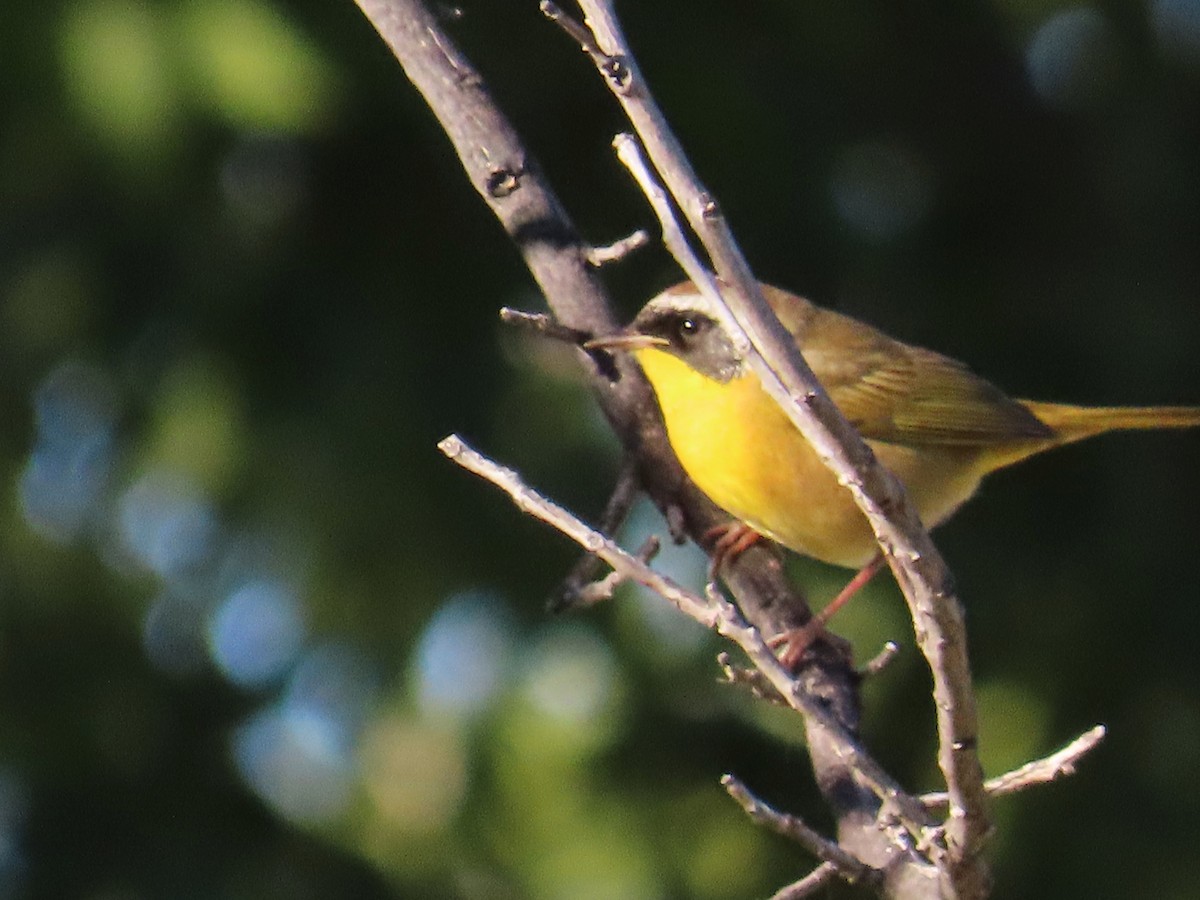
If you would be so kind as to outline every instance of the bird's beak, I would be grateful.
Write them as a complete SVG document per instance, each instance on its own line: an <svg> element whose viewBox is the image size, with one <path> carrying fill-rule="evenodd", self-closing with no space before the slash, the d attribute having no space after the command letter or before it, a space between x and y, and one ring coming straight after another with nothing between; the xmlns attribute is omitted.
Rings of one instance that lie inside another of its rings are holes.
<svg viewBox="0 0 1200 900"><path fill-rule="evenodd" d="M623 332L612 335L598 337L585 341L582 345L585 350L626 351L631 351L659 346L669 346L669 341L663 337L635 332Z"/></svg>

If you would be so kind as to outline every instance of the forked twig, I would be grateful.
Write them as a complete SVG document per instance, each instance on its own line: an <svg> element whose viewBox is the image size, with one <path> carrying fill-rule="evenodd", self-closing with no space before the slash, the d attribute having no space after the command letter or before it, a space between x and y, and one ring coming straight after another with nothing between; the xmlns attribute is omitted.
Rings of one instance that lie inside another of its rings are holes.
<svg viewBox="0 0 1200 900"><path fill-rule="evenodd" d="M613 592L623 579L615 570L601 578L600 573L604 565L602 560L592 554L584 554L548 599L547 608L553 613L589 606L610 598ZM598 530L605 534L614 534L625 521L641 491L635 460L627 456L623 461L612 492L601 515ZM659 547L657 539L651 538L638 552L637 557L647 563L657 554Z"/></svg>
<svg viewBox="0 0 1200 900"><path fill-rule="evenodd" d="M878 871L866 865L832 841L828 840L797 817L779 812L755 795L739 780L734 776L727 774L721 778L722 785L753 821L801 844L820 860L833 866L840 877L851 883L876 881L881 876Z"/></svg>
<svg viewBox="0 0 1200 900"><path fill-rule="evenodd" d="M984 786L989 796L993 798L1019 792L1038 785L1049 783L1074 774L1079 761L1098 746L1106 735L1106 726L1098 725L1090 729L1056 752L1040 759L1032 761L1014 770L986 781ZM944 807L948 801L946 792L932 792L920 796L921 802L930 808Z"/></svg>

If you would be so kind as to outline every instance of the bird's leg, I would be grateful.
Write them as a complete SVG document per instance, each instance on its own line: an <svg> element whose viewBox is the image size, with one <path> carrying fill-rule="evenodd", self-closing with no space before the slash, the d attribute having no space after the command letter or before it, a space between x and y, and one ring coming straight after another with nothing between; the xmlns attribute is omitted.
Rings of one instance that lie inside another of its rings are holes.
<svg viewBox="0 0 1200 900"><path fill-rule="evenodd" d="M787 646L779 658L784 666L794 671L809 647L825 631L825 623L877 574L884 564L883 554L876 554L847 584L838 595L808 622L799 628L793 629L776 636L769 642L772 647Z"/></svg>
<svg viewBox="0 0 1200 900"><path fill-rule="evenodd" d="M733 562L742 553L755 543L761 539L761 535L748 525L739 521L732 521L709 529L701 536L705 544L711 543L708 579L710 583L715 582L720 569L724 564Z"/></svg>

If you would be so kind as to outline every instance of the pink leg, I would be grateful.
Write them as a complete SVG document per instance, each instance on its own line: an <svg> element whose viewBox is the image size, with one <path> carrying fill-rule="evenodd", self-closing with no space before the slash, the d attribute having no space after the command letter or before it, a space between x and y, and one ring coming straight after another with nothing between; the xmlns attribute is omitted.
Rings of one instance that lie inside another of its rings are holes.
<svg viewBox="0 0 1200 900"><path fill-rule="evenodd" d="M824 630L825 623L874 577L883 566L884 560L882 554L878 554L853 577L836 597L810 621L801 627L787 632L772 639L771 644L775 647L786 645L786 649L780 656L780 660L789 670L795 670L812 643Z"/></svg>

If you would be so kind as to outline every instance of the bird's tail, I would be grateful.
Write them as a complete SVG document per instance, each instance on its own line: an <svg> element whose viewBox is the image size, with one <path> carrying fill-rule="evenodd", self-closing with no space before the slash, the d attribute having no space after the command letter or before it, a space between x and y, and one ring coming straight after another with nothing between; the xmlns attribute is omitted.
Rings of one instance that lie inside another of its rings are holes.
<svg viewBox="0 0 1200 900"><path fill-rule="evenodd" d="M1200 407L1167 406L1151 407L1085 407L1022 400L1021 403L1041 421L1053 429L1058 439L1055 444L1066 444L1110 431L1193 427L1200 426Z"/></svg>

